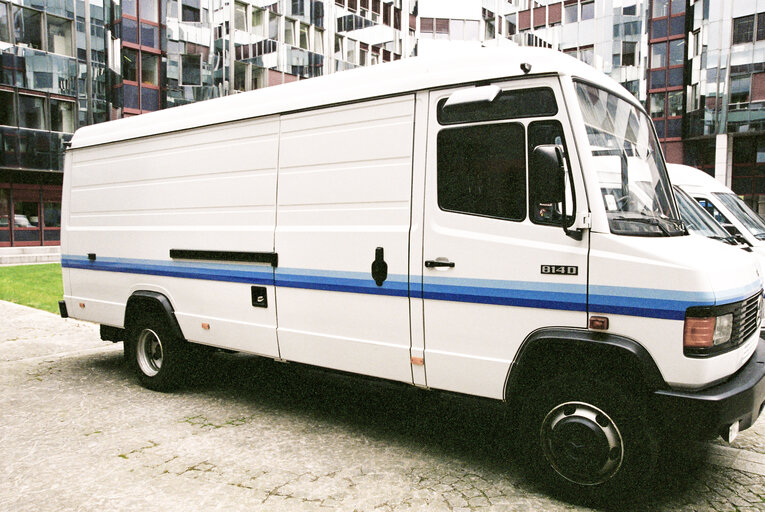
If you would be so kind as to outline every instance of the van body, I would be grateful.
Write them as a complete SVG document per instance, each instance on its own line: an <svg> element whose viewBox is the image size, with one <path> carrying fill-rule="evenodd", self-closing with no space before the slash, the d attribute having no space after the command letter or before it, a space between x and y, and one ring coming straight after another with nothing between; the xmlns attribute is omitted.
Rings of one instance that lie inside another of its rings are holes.
<svg viewBox="0 0 765 512"><path fill-rule="evenodd" d="M562 484L587 490L620 486L642 474L656 436L672 431L687 437L733 436L756 421L765 398L765 347L759 341L763 289L755 266L742 251L684 231L653 129L642 107L627 91L591 67L557 52L534 48L482 49L461 55L408 59L78 129L66 154L62 229L63 315L99 323L103 339L125 341L126 355L144 386L167 390L202 345L508 402L519 424L518 437L539 470Z"/></svg>

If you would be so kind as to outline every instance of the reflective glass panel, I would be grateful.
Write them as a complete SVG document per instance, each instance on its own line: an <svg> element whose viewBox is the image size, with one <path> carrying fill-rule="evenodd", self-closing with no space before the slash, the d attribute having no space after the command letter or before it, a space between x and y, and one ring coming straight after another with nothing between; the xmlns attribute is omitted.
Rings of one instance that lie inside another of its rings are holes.
<svg viewBox="0 0 765 512"><path fill-rule="evenodd" d="M158 7L157 0L140 0L140 18L149 21L158 22Z"/></svg>
<svg viewBox="0 0 765 512"><path fill-rule="evenodd" d="M31 201L14 201L14 227L21 228L33 228L38 226L39 224L38 203Z"/></svg>
<svg viewBox="0 0 765 512"><path fill-rule="evenodd" d="M20 43L35 49L42 49L42 15L40 12L24 8L14 7L14 27L16 43Z"/></svg>
<svg viewBox="0 0 765 512"><path fill-rule="evenodd" d="M656 43L651 45L651 69L666 67L666 62L667 44L663 42L661 43Z"/></svg>
<svg viewBox="0 0 765 512"><path fill-rule="evenodd" d="M662 91L662 93L655 93L650 95L650 114L652 118L661 118L665 117L665 95Z"/></svg>
<svg viewBox="0 0 765 512"><path fill-rule="evenodd" d="M141 45L155 48L159 48L159 27L157 26L141 23L140 27L140 31Z"/></svg>
<svg viewBox="0 0 765 512"><path fill-rule="evenodd" d="M47 16L48 24L48 51L59 54L70 56L74 56L72 37L72 21L63 18L59 18L49 15Z"/></svg>
<svg viewBox="0 0 765 512"><path fill-rule="evenodd" d="M586 20L594 18L595 4L594 2L590 2L586 3L581 3L581 20Z"/></svg>
<svg viewBox="0 0 765 512"><path fill-rule="evenodd" d="M139 102L138 91L138 87L134 85L124 84L122 88L123 90L123 105L125 108L136 109L140 108Z"/></svg>
<svg viewBox="0 0 765 512"><path fill-rule="evenodd" d="M137 16L136 7L136 0L122 0L122 14L124 15Z"/></svg>
<svg viewBox="0 0 765 512"><path fill-rule="evenodd" d="M668 117L682 116L683 112L683 91L669 91L668 94Z"/></svg>
<svg viewBox="0 0 765 512"><path fill-rule="evenodd" d="M138 58L138 52L133 49L124 47L122 50L122 74L123 80L137 82Z"/></svg>
<svg viewBox="0 0 765 512"><path fill-rule="evenodd" d="M181 55L182 79L182 85L201 85L201 55Z"/></svg>
<svg viewBox="0 0 765 512"><path fill-rule="evenodd" d="M74 119L75 111L73 102L52 99L50 100L51 108L51 130L59 132L72 133L74 132Z"/></svg>
<svg viewBox="0 0 765 512"><path fill-rule="evenodd" d="M146 87L141 87L141 109L147 111L154 111L159 110L159 91L160 90Z"/></svg>
<svg viewBox="0 0 765 512"><path fill-rule="evenodd" d="M14 97L14 93L10 91L0 90L0 125L12 126L16 126L16 111Z"/></svg>
<svg viewBox="0 0 765 512"><path fill-rule="evenodd" d="M754 36L754 15L741 17L733 19L733 44L737 44L751 42Z"/></svg>
<svg viewBox="0 0 765 512"><path fill-rule="evenodd" d="M159 85L159 57L158 55L142 52L141 55L141 82L144 83L154 85Z"/></svg>
<svg viewBox="0 0 765 512"><path fill-rule="evenodd" d="M669 0L653 0L653 6L652 17L656 18L660 17L664 17L669 15Z"/></svg>
<svg viewBox="0 0 765 512"><path fill-rule="evenodd" d="M570 5L564 7L565 23L574 23L578 21L578 10L579 6L576 4Z"/></svg>
<svg viewBox="0 0 765 512"><path fill-rule="evenodd" d="M245 4L235 3L234 10L234 26L236 30L247 31L246 18L246 7Z"/></svg>
<svg viewBox="0 0 765 512"><path fill-rule="evenodd" d="M8 11L8 5L4 3L0 3L0 41L10 42L10 25Z"/></svg>
<svg viewBox="0 0 765 512"><path fill-rule="evenodd" d="M41 97L19 94L19 126L26 128L38 129L41 130L46 129L45 122L45 99Z"/></svg>
<svg viewBox="0 0 765 512"><path fill-rule="evenodd" d="M683 38L678 40L674 40L669 42L669 48L670 52L669 59L669 66L683 65L684 59L685 42Z"/></svg>
<svg viewBox="0 0 765 512"><path fill-rule="evenodd" d="M61 202L44 202L44 223L45 227L61 227Z"/></svg>
<svg viewBox="0 0 765 512"><path fill-rule="evenodd" d="M138 34L138 22L134 20L126 18L123 18L121 23L122 27L122 38L124 42L139 43Z"/></svg>
<svg viewBox="0 0 765 512"><path fill-rule="evenodd" d="M671 14L674 15L679 14L685 12L685 4L686 0L671 0Z"/></svg>

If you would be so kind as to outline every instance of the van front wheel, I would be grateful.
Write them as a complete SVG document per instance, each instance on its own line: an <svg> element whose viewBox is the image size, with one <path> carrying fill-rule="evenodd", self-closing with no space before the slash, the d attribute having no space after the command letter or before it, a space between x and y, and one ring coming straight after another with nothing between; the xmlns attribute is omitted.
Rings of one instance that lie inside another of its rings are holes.
<svg viewBox="0 0 765 512"><path fill-rule="evenodd" d="M587 379L566 378L559 379L544 386L524 406L522 416L522 435L532 467L557 489L595 497L620 492L639 483L647 475L651 474L658 452L657 440L646 418L646 412L638 396L631 396L614 386Z"/></svg>
<svg viewBox="0 0 765 512"><path fill-rule="evenodd" d="M146 388L158 391L167 391L177 386L182 370L182 364L184 357L185 341L174 336L161 320L156 318L149 318L135 326L132 330L130 342L126 346L132 354L126 354L129 359L140 383Z"/></svg>

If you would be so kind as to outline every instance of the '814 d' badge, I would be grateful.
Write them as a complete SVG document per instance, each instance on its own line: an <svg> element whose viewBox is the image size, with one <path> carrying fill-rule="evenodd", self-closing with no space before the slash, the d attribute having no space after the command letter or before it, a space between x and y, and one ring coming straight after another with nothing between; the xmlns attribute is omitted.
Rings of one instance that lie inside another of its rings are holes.
<svg viewBox="0 0 765 512"><path fill-rule="evenodd" d="M578 275L578 266L552 265L541 265L541 274L569 275Z"/></svg>

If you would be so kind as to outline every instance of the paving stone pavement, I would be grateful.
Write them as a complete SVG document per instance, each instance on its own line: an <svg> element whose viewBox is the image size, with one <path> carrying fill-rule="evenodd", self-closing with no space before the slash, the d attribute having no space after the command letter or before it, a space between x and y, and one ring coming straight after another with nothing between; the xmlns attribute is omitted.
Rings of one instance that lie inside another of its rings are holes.
<svg viewBox="0 0 765 512"><path fill-rule="evenodd" d="M650 486L637 493L593 506L557 498L555 492L528 478L507 445L510 437L502 404L408 388L383 388L360 379L329 375L306 367L237 354L214 354L178 392L163 394L143 389L135 382L123 362L121 345L99 341L97 326L0 301L0 511L103 511L108 510L183 511L195 510L380 511L448 510L551 511L619 510L628 511L765 511L765 419L741 434L732 446L721 442L682 445L664 463Z"/></svg>

